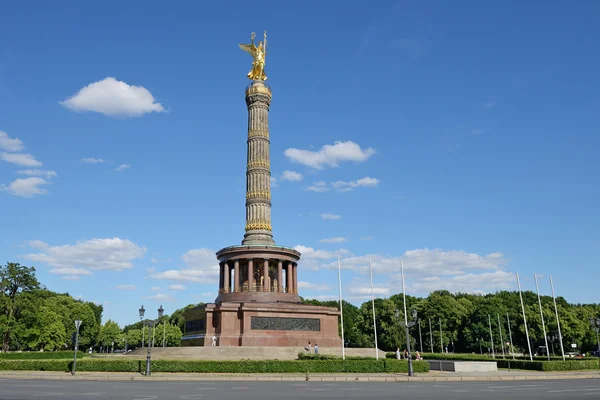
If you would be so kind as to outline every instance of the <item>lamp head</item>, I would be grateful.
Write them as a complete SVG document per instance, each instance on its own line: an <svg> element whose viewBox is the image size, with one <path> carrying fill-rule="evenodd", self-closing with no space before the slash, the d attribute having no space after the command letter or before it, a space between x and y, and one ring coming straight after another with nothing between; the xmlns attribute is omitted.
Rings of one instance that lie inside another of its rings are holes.
<svg viewBox="0 0 600 400"><path fill-rule="evenodd" d="M164 311L163 307L162 306L161 304L160 307L158 310L158 317L161 318L162 318Z"/></svg>
<svg viewBox="0 0 600 400"><path fill-rule="evenodd" d="M139 316L141 320L144 317L145 311L143 304L139 310Z"/></svg>

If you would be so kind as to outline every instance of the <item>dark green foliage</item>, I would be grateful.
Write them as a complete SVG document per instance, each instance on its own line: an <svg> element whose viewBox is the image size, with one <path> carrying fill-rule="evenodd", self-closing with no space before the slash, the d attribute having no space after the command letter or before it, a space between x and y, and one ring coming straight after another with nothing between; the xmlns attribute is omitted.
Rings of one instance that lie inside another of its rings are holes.
<svg viewBox="0 0 600 400"><path fill-rule="evenodd" d="M0 360L47 360L49 359L64 360L62 359L71 360L74 358L74 351L58 351L56 352L35 352L13 353L0 353ZM88 356L87 352L79 351L77 355L78 359L83 358Z"/></svg>
<svg viewBox="0 0 600 400"><path fill-rule="evenodd" d="M499 368L505 368L544 371L569 371L582 370L599 369L600 367L599 359L587 359L589 360L563 361L538 361L516 360L496 360Z"/></svg>
<svg viewBox="0 0 600 400"><path fill-rule="evenodd" d="M238 361L181 361L157 360L152 362L152 372L181 373L407 373L409 364L405 361L389 360L299 360L292 361L278 360L256 361L252 360ZM77 362L77 370L81 372L140 372L144 370L144 360L115 359L111 360L86 358ZM68 360L0 360L0 370L58 371L69 371L72 367L72 361ZM425 362L414 362L413 366L414 372L429 372L429 364Z"/></svg>

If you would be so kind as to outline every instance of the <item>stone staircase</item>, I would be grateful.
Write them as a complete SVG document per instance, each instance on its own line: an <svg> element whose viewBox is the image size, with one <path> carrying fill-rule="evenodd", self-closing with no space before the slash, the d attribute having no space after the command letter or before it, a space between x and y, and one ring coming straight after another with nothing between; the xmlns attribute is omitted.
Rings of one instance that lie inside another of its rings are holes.
<svg viewBox="0 0 600 400"><path fill-rule="evenodd" d="M155 346L152 350L152 359L175 360L240 360L244 359L255 360L269 360L273 359L284 360L296 360L299 352L306 351L302 348L290 347L170 347L164 348ZM345 348L346 356L375 357L375 352L374 348ZM147 349L136 349L124 357L139 359L145 358L147 353ZM318 353L323 354L341 356L341 348L320 348ZM379 349L379 357L384 359L385 353Z"/></svg>

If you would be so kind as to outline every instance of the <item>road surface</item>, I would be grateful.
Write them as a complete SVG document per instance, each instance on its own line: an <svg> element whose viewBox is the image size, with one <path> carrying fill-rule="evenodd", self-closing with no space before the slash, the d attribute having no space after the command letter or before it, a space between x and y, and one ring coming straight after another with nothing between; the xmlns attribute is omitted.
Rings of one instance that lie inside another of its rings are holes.
<svg viewBox="0 0 600 400"><path fill-rule="evenodd" d="M503 399L581 399L590 400L600 398L600 379L585 379L549 381L461 382L376 383L372 382L268 382L246 381L66 381L8 379L0 379L0 399L5 400L53 399L68 400L102 400L106 399L143 400L187 399L204 400L261 400L336 399L346 400L359 399L397 399L401 397L408 399L482 399L488 400Z"/></svg>

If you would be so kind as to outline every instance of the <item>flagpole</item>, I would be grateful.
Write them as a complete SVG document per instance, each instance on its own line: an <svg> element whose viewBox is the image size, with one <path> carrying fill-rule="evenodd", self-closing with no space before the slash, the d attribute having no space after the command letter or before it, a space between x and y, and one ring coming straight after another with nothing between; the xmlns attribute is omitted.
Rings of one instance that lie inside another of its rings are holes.
<svg viewBox="0 0 600 400"><path fill-rule="evenodd" d="M338 256L338 272L339 294L340 313L341 321L341 328L342 350L342 359L345 360L345 349L344 336L343 315L343 306L342 295L341 274L341 269L340 260Z"/></svg>
<svg viewBox="0 0 600 400"><path fill-rule="evenodd" d="M507 322L509 331L510 345L510 353L512 353L512 357L514 361L515 358L513 344L512 337L512 333L510 323L509 314L507 311Z"/></svg>
<svg viewBox="0 0 600 400"><path fill-rule="evenodd" d="M554 305L557 323L559 339L561 348L561 352L563 361L565 360L565 356L563 344L563 340L562 336L560 323L558 313L556 301L554 289L553 282L551 275L549 277Z"/></svg>
<svg viewBox="0 0 600 400"><path fill-rule="evenodd" d="M502 355L503 359L505 359L505 355L503 338L502 333L501 325L499 313L497 313L498 322L500 338L500 341L502 349Z"/></svg>
<svg viewBox="0 0 600 400"><path fill-rule="evenodd" d="M493 336L491 324L491 319L490 314L488 314L488 318L490 335L491 343L492 357L495 358L495 354Z"/></svg>
<svg viewBox="0 0 600 400"><path fill-rule="evenodd" d="M543 311L539 289L537 277L537 274L534 273L534 277L538 299L542 325L545 342L546 348L547 357L550 362L550 356L549 351L548 340L546 332L545 324L543 315Z"/></svg>
<svg viewBox="0 0 600 400"><path fill-rule="evenodd" d="M379 357L378 348L377 337L376 316L375 310L374 297L373 277L373 273L371 259L369 258L370 279L371 287L372 309L373 316L374 338L375 348L376 358L378 361Z"/></svg>
<svg viewBox="0 0 600 400"><path fill-rule="evenodd" d="M404 273L403 261L401 259L401 271L402 283L404 310L404 315L406 331L406 340L408 359L408 368L409 366L408 376L414 376L413 368L412 363L412 358L410 344L410 340L408 322L407 318L406 295Z"/></svg>
<svg viewBox="0 0 600 400"><path fill-rule="evenodd" d="M528 347L530 359L530 361L533 361L531 348L531 344L529 338L527 323L526 318L524 305L521 288L519 276L518 272L517 271L516 275L521 304L524 323L526 336Z"/></svg>
<svg viewBox="0 0 600 400"><path fill-rule="evenodd" d="M429 322L430 338L431 352L433 355L434 351L434 345L432 333L432 329L431 318L429 318Z"/></svg>

